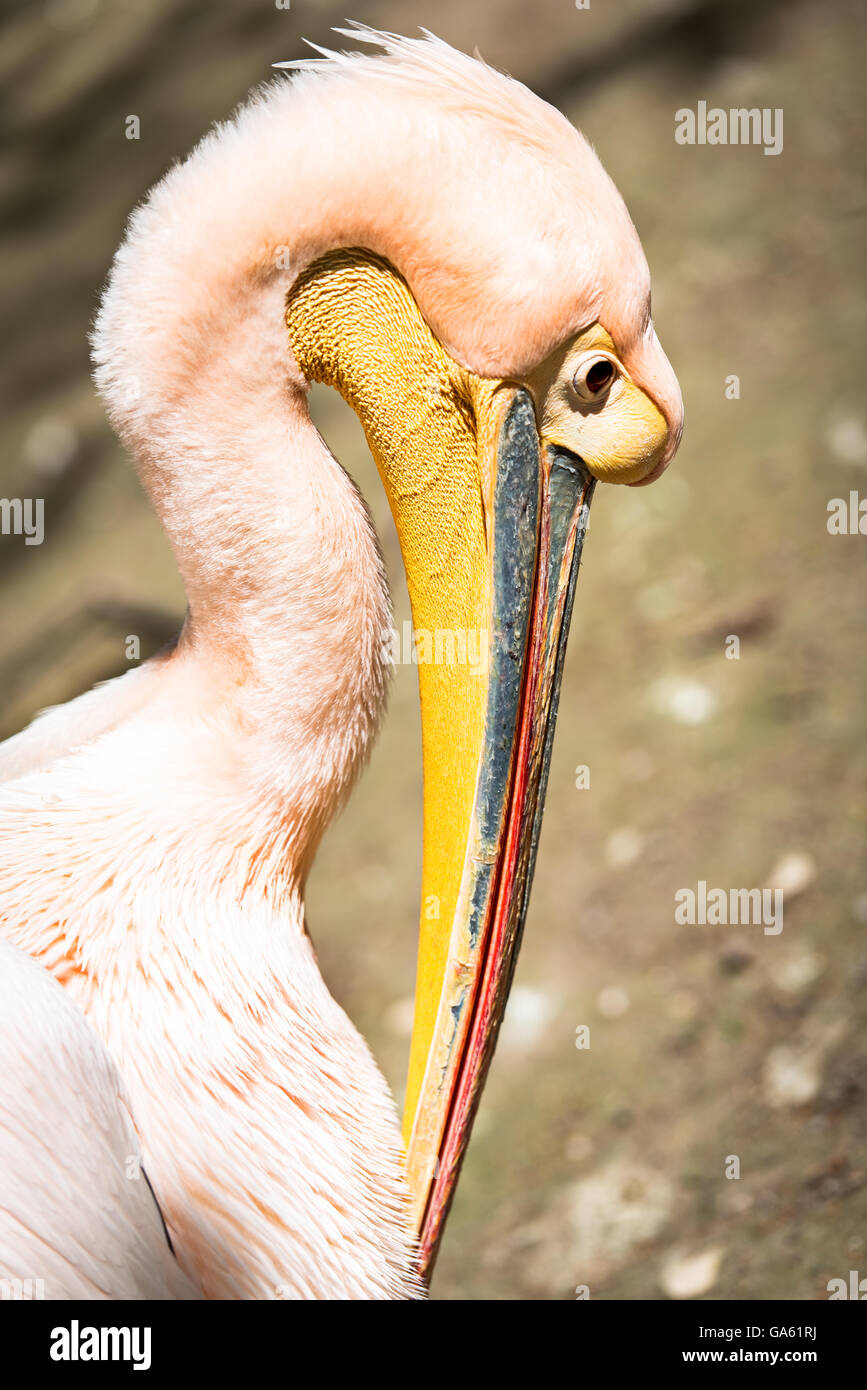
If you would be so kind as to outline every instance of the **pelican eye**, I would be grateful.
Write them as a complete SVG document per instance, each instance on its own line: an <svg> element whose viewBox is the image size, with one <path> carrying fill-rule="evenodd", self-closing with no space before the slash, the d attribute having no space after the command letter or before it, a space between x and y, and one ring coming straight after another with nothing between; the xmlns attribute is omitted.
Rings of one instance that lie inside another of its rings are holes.
<svg viewBox="0 0 867 1390"><path fill-rule="evenodd" d="M584 401L599 401L610 388L617 375L617 368L609 357L601 355L594 355L587 358L577 369L573 378L573 386L577 395Z"/></svg>

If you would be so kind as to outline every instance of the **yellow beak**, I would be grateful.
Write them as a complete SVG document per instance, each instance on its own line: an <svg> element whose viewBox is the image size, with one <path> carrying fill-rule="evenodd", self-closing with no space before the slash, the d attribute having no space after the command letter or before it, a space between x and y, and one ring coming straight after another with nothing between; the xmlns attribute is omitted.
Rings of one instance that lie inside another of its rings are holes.
<svg viewBox="0 0 867 1390"><path fill-rule="evenodd" d="M560 674L593 480L578 457L554 446L540 446L532 397L520 384L479 379L450 359L427 327L404 280L388 264L366 251L329 252L300 276L288 298L287 323L293 350L306 377L335 385L358 413L389 498L403 552L418 647L424 771L424 853L416 1007L410 1055L404 1130L421 1271L430 1273L502 1017L529 897L556 711Z"/></svg>

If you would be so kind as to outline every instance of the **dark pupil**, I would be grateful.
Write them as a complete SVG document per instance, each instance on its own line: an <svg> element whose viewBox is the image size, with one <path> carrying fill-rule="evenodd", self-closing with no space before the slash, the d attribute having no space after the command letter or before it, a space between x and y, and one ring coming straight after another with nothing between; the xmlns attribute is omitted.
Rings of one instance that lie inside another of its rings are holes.
<svg viewBox="0 0 867 1390"><path fill-rule="evenodd" d="M614 375L614 369L611 363L605 360L600 360L589 368L586 378L586 384L591 393L596 394L609 385Z"/></svg>

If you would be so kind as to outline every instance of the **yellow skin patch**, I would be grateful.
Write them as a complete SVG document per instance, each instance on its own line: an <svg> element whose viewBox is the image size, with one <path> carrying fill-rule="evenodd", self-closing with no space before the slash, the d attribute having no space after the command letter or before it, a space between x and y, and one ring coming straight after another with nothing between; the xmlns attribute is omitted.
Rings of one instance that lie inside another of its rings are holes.
<svg viewBox="0 0 867 1390"><path fill-rule="evenodd" d="M618 357L613 340L601 324L595 323L550 355L526 381L535 401L540 432L546 441L578 453L594 476L603 482L629 484L645 478L662 458L670 434L664 417L651 398L632 381ZM590 363L600 360L610 362L617 372L611 386L596 399L585 399L574 386L576 373L583 378Z"/></svg>
<svg viewBox="0 0 867 1390"><path fill-rule="evenodd" d="M388 497L402 549L415 629L481 632L487 626L490 609L490 580L483 495L491 488L481 458L494 452L488 446L500 414L500 384L473 376L447 356L424 321L405 282L381 259L363 251L338 251L319 259L295 284L288 300L287 325L295 357L306 377L335 387L358 414ZM405 1113L411 1126L434 1031L454 914L461 882L483 736L488 680L467 664L419 664L424 782L424 854L417 990Z"/></svg>

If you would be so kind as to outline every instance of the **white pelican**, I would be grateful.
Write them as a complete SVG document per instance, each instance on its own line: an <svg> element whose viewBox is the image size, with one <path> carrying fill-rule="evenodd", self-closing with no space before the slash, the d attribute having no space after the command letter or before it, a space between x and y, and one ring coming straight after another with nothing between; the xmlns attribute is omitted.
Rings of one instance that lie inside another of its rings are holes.
<svg viewBox="0 0 867 1390"><path fill-rule="evenodd" d="M679 441L683 414L677 382L652 328L647 262L623 202L589 146L564 117L514 81L428 35L414 41L357 27L348 32L385 50L377 56L327 54L268 86L163 179L133 216L109 278L93 334L97 384L172 544L188 595L188 616L175 648L39 719L0 749L0 917L4 987L0 995L0 1275L43 1280L44 1297L375 1298L423 1293L501 1017L529 892L572 593L593 480L646 484L665 468ZM485 634L489 655L485 674L458 659L419 664L425 797L421 937L403 1145L392 1101L365 1043L326 991L305 925L304 884L318 843L371 747L387 688L389 605L377 543L362 499L311 423L304 398L312 379L335 385L360 416L394 513L418 633Z"/></svg>

